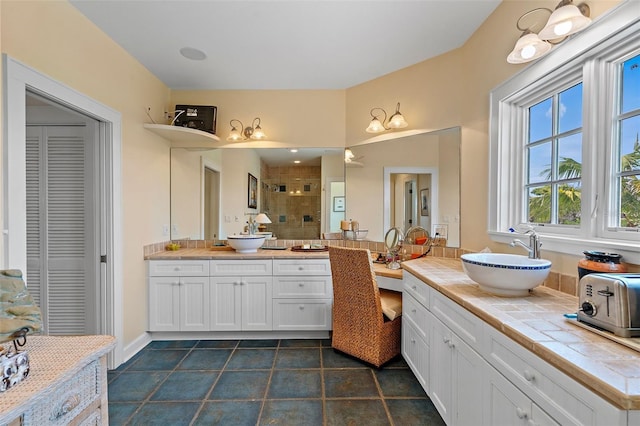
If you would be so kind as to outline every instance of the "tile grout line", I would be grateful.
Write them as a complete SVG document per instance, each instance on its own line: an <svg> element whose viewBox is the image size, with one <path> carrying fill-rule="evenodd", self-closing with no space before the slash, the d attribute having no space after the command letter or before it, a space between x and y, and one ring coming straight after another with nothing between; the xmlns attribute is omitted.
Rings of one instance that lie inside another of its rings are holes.
<svg viewBox="0 0 640 426"><path fill-rule="evenodd" d="M207 402L216 385L220 379L227 366L240 344L241 340L237 340L235 345L221 369L219 371L218 375L212 384L209 390L204 397L198 409L189 424L193 425L198 418ZM201 348L204 350L210 350L215 348ZM203 340L199 340L199 342Z"/></svg>
<svg viewBox="0 0 640 426"><path fill-rule="evenodd" d="M261 403L261 405L256 424L257 425L259 424L263 414L264 408L269 390L271 385L271 381L272 379L281 343L281 340L278 340L278 343L275 349L274 357L269 375Z"/></svg>
<svg viewBox="0 0 640 426"><path fill-rule="evenodd" d="M171 374L176 371L178 367L191 352L196 345L198 341L195 341L194 345L190 348L184 356L177 362L172 370L156 370L159 371L168 371L167 376L156 385L153 389L140 404L134 411L127 419L123 425L129 425L135 415L150 401L151 396L157 392L160 387L164 384ZM150 348L149 351L155 351L153 350L161 351L168 349L156 349ZM173 348L173 350L179 350L183 348ZM126 369L129 370L135 363ZM138 362L138 360L135 361Z"/></svg>

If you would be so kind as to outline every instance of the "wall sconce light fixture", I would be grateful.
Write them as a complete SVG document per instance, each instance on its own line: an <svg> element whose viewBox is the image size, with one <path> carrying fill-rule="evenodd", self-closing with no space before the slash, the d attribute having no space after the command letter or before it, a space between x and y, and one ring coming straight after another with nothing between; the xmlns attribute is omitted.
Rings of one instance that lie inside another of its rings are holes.
<svg viewBox="0 0 640 426"><path fill-rule="evenodd" d="M400 103L397 103L396 111L389 119L389 121L385 124L388 115L384 109L377 107L371 109L370 114L372 119L369 125L366 129L366 132L371 133L378 133L392 129L404 128L408 126L408 124L403 116L399 111ZM381 116L380 111L385 115L381 122L379 118Z"/></svg>
<svg viewBox="0 0 640 426"><path fill-rule="evenodd" d="M526 63L542 57L550 51L553 45L563 42L567 37L584 29L591 23L589 6L585 3L574 5L572 0L561 0L554 12L546 8L537 8L527 12L518 19L516 26L522 33L514 48L507 58L507 62L514 64ZM541 11L550 15L544 27L537 34L532 31L533 26L522 27L523 19Z"/></svg>
<svg viewBox="0 0 640 426"><path fill-rule="evenodd" d="M252 126L244 127L241 121L233 118L230 122L231 130L228 137L227 136L227 141L231 141L233 142L252 139L255 140L261 140L266 139L266 135L260 126L261 122L259 116L252 121Z"/></svg>

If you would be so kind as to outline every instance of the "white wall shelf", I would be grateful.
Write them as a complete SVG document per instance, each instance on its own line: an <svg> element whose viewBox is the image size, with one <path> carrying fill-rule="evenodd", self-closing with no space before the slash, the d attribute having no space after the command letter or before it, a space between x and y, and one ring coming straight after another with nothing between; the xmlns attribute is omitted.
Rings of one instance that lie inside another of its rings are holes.
<svg viewBox="0 0 640 426"><path fill-rule="evenodd" d="M199 130L178 126L159 124L144 124L143 127L170 141L173 148L193 148L212 149L220 147L220 138L212 134Z"/></svg>

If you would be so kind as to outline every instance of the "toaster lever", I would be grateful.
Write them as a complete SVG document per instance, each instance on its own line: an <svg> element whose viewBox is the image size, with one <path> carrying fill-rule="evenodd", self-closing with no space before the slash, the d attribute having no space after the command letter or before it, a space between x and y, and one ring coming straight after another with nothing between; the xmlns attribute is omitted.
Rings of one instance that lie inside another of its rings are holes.
<svg viewBox="0 0 640 426"><path fill-rule="evenodd" d="M606 297L607 317L611 316L610 315L609 308L609 297L613 297L614 293L610 291L608 286L603 289L597 291L598 295L600 295Z"/></svg>

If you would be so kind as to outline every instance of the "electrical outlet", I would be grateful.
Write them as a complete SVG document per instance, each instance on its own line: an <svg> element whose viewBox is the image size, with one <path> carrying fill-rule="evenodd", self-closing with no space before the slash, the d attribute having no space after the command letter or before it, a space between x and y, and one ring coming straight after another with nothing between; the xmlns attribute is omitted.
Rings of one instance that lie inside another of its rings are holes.
<svg viewBox="0 0 640 426"><path fill-rule="evenodd" d="M229 215L225 215L225 217L224 218L226 223L230 223L231 221L231 216Z"/></svg>
<svg viewBox="0 0 640 426"><path fill-rule="evenodd" d="M168 224L164 224L162 228L163 236L168 236L169 234L169 226Z"/></svg>

